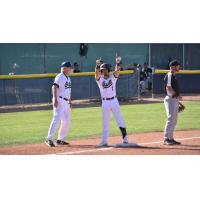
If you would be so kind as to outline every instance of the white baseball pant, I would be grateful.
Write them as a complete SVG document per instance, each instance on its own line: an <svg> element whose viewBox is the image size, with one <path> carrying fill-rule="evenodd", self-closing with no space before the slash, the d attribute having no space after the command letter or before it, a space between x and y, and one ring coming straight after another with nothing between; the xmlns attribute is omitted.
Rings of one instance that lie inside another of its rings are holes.
<svg viewBox="0 0 200 200"><path fill-rule="evenodd" d="M110 124L110 112L112 112L116 121L118 125L118 127L124 127L125 129L125 124L123 119L121 115L120 106L117 98L115 98L111 100L102 100L102 143L107 143L108 141L109 132Z"/></svg>
<svg viewBox="0 0 200 200"><path fill-rule="evenodd" d="M58 140L64 140L64 139L67 135L70 125L70 116L71 110L69 102L59 98L58 100L58 104L57 108L52 109L54 110L53 119L51 123L49 128L48 135L47 139L53 141L54 136L57 128L59 124L60 123L61 123L58 136Z"/></svg>

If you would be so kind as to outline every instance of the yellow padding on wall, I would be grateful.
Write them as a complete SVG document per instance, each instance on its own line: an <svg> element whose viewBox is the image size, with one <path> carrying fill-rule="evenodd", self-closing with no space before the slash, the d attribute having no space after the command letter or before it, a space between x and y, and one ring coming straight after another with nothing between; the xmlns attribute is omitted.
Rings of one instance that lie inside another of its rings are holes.
<svg viewBox="0 0 200 200"><path fill-rule="evenodd" d="M200 74L200 70L181 70L176 74ZM155 74L165 74L169 72L169 70L160 70L156 69L155 72Z"/></svg>
<svg viewBox="0 0 200 200"><path fill-rule="evenodd" d="M22 79L39 78L49 78L54 77L58 74L56 73L48 73L44 74L33 74L17 75L0 75L0 80L5 79ZM72 73L69 75L75 77L84 76L94 76L94 72L81 72L79 73ZM133 74L135 73L134 70L123 70L125 71L121 71L120 74Z"/></svg>

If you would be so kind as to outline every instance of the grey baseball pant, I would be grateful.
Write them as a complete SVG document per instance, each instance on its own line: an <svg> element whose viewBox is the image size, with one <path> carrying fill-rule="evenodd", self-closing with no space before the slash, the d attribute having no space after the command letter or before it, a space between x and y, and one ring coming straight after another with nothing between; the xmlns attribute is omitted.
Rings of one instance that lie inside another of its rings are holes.
<svg viewBox="0 0 200 200"><path fill-rule="evenodd" d="M166 96L164 100L165 110L166 108L167 119L164 132L164 139L174 139L173 136L173 134L175 127L177 123L178 115L178 100L177 98L173 98L169 96Z"/></svg>

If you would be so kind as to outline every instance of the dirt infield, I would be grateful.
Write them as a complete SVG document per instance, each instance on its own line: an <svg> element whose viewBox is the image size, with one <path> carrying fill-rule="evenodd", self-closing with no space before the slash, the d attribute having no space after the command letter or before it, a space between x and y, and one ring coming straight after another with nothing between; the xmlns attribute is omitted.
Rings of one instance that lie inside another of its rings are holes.
<svg viewBox="0 0 200 200"><path fill-rule="evenodd" d="M177 145L169 146L163 145L163 134L159 132L155 133L149 133L133 134L129 135L129 139L130 145L125 146L115 145L120 144L121 140L120 136L109 137L109 147L103 148L96 147L100 142L100 138L71 141L69 146L57 146L53 148L48 147L45 143L37 144L23 145L8 147L4 147L0 148L0 154L3 155L196 155L200 155L200 131L196 130L197 131L177 131L175 134L175 138L180 141L181 141L182 145ZM134 143L136 143L140 146L135 147Z"/></svg>

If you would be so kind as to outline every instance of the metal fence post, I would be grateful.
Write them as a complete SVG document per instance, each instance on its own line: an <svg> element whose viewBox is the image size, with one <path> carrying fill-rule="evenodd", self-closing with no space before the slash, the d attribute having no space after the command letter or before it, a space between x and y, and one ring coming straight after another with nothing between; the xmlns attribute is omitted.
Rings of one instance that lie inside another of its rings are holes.
<svg viewBox="0 0 200 200"><path fill-rule="evenodd" d="M183 43L183 71L185 68L185 45Z"/></svg>
<svg viewBox="0 0 200 200"><path fill-rule="evenodd" d="M151 44L149 44L149 58L148 63L151 68Z"/></svg>
<svg viewBox="0 0 200 200"><path fill-rule="evenodd" d="M154 99L154 80L155 68L153 66L152 71L152 99Z"/></svg>
<svg viewBox="0 0 200 200"><path fill-rule="evenodd" d="M138 90L138 101L142 100L141 99L140 90L140 70L141 69L137 68L137 76Z"/></svg>

